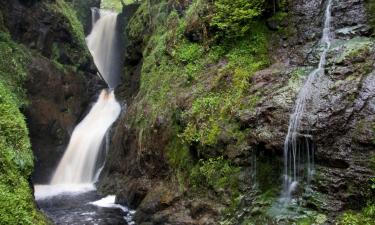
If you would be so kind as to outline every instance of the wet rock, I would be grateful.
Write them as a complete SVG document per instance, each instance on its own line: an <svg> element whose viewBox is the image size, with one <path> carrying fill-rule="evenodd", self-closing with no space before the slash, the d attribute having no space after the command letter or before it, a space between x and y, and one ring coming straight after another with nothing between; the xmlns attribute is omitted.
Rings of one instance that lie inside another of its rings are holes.
<svg viewBox="0 0 375 225"><path fill-rule="evenodd" d="M53 171L64 151L69 141L70 135L78 121L83 115L85 108L90 103L90 97L94 94L89 92L88 83L85 77L79 75L73 71L59 71L48 59L35 55L29 67L28 77L26 83L27 95L30 103L25 112L29 128L32 145L36 159L34 183L44 183L48 182Z"/></svg>
<svg viewBox="0 0 375 225"><path fill-rule="evenodd" d="M336 35L328 54L328 59L324 74L320 75L313 83L312 95L308 99L301 126L301 134L309 135L316 146L315 158L316 174L311 185L314 194L300 197L298 201L305 207L324 213L321 219L325 221L335 221L335 217L343 211L349 209L357 209L364 204L365 192L363 185L374 172L370 170L369 158L375 151L373 139L375 132L372 127L375 119L374 60L375 53L373 40L367 37L372 32L368 24L363 0L350 0L340 1L334 0L332 10L332 30ZM233 112L233 119L239 123L240 129L248 131L243 146L234 146L231 135L224 132L220 135L220 145L204 147L214 156L222 153L233 164L249 167L254 166L252 159L254 151L263 156L258 161L258 183L252 181L250 177L240 179L240 187L246 194L241 205L246 211L238 210L238 221L248 216L266 216L266 210L275 202L281 188L282 161L284 140L287 133L290 115L293 110L295 99L307 77L319 63L319 58L323 47L319 42L322 35L323 17L327 1L313 0L296 0L289 7L289 15L294 32L287 37L277 37L286 43L282 48L272 49L275 63L269 67L254 74L249 82L248 98L256 96L260 98L253 106ZM109 187L114 186L122 191L132 186L134 182L143 176L146 181L138 186L147 192L138 207L137 220L142 224L152 223L169 224L218 224L216 215L223 213L217 210L218 214L211 212L213 203L186 203L191 197L184 194L172 201L162 205L160 193L156 194L154 189L159 191L157 185L169 183L174 172L169 167L165 156L172 119L156 116L153 126L157 132L147 132L151 127L143 127L134 123L130 118L141 97L125 94L132 102L127 113L123 115L116 128L113 138L113 146L109 158L110 163L103 173L117 181L102 180L102 185ZM202 24L197 23L185 35L192 41L201 42ZM188 109L192 96L197 92L192 91L176 100L181 109ZM142 60L139 48L137 54L130 54L138 66ZM199 146L193 146L190 150L193 156L197 158ZM262 196L259 190L265 193L278 192L273 196ZM203 87L214 88L210 80L205 82ZM144 105L144 115L149 116L149 107ZM263 224L280 224L266 219ZM231 81L223 77L224 85ZM281 218L284 224L288 224L288 219ZM227 124L220 124L224 131ZM303 214L303 209L299 208L297 212ZM227 198L221 202L230 203ZM303 192L302 186L298 191Z"/></svg>

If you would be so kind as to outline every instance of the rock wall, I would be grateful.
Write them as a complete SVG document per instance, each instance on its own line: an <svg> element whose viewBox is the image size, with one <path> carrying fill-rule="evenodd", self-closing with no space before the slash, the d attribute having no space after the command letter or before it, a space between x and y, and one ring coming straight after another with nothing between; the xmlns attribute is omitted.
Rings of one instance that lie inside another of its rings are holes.
<svg viewBox="0 0 375 225"><path fill-rule="evenodd" d="M139 224L217 224L221 220L234 224L245 224L250 221L259 224L289 224L301 218L320 224L334 224L340 214L347 210L358 210L365 206L369 191L367 185L369 178L375 175L371 168L374 158L374 107L375 103L374 76L374 43L365 0L333 0L332 15L332 30L334 41L328 53L328 62L325 68L325 75L318 78L314 83L313 95L309 101L303 121L304 133L312 135L315 147L315 174L309 191L300 190L298 216L283 216L271 214L273 203L277 201L281 187L283 160L283 145L288 126L289 118L296 96L306 77L319 62L320 47L319 42L322 35L323 17L327 2L323 0L288 0L287 15L280 20L272 18L267 21L268 27L277 30L270 33L268 56L271 62L267 67L257 71L249 80L250 84L242 101L247 103L241 109L234 108L225 123L220 124L219 141L213 145L205 145L201 143L177 144L183 137L182 129L186 129L188 121L186 117L194 104L194 100L207 93L223 94L222 86L231 88L231 73L222 72L230 59L223 57L216 63L208 64L195 82L190 86L183 83L183 79L176 74L172 80L153 80L161 90L167 86L169 91L164 96L163 109L157 108L154 116L153 104L159 103L153 90L142 89L142 82L149 81L145 77L150 67L146 61L160 45L154 44L158 35L158 27L152 27L151 23L161 17L154 18L152 12L160 10L167 15L175 9L180 19L187 21L187 27L204 36L201 32L212 32L205 23L185 11L190 6L188 1L171 2L155 1L147 8L141 5L128 28L129 45L125 54L130 65L119 94L130 103L128 111L123 113L114 130L111 147L100 183L102 192L116 192L119 201L137 209L136 220ZM229 220L226 216L234 201L225 190L210 188L194 192L191 184L182 182L186 177L174 167L170 154L171 149L179 154L188 154L192 160L186 163L193 164L220 156L242 169L238 177L240 195ZM154 62L162 73L172 73L178 45L172 38L166 42L165 52ZM237 133L223 132L237 126L234 130L244 135L237 138ZM163 70L163 58L170 62L168 70ZM203 14L207 8L200 8L193 2L196 11ZM173 22L166 22L162 25L173 30ZM185 65L180 68L181 75L189 64ZM255 165L253 156L257 157Z"/></svg>

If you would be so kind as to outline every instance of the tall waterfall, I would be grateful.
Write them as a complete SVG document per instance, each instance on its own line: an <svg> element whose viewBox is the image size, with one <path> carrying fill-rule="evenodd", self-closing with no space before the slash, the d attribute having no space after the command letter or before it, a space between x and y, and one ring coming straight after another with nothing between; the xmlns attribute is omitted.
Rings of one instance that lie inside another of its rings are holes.
<svg viewBox="0 0 375 225"><path fill-rule="evenodd" d="M118 84L120 80L121 65L120 61L119 40L117 32L117 20L118 14L114 12L106 10L101 10L94 8L92 10L93 25L93 29L86 39L87 45L93 57L95 63L100 73L110 88L115 88ZM99 16L99 19L96 17Z"/></svg>
<svg viewBox="0 0 375 225"><path fill-rule="evenodd" d="M51 181L51 185L80 184L91 184L95 181L98 157L106 132L118 117L121 110L120 104L116 101L113 89L107 90L101 90L100 96L87 115L75 128L73 132L67 148L55 172ZM91 33L87 38L87 44L97 66L99 71L110 88L114 88L119 82L119 70L116 68L121 66L117 63L119 50L116 46L117 38L116 28L117 14L109 11L99 11L99 18L96 20L97 10L93 10L94 27Z"/></svg>
<svg viewBox="0 0 375 225"><path fill-rule="evenodd" d="M284 183L283 187L282 200L288 203L299 182L300 182L305 178L309 181L313 173L314 167L314 147L311 142L311 137L300 134L301 122L304 112L307 100L311 95L312 85L318 75L324 75L324 69L326 62L327 53L331 45L331 10L332 0L329 0L325 12L324 19L325 17L324 23L323 34L320 42L325 46L321 54L319 64L317 68L309 74L307 79L299 93L295 104L294 111L291 115L289 123L288 132L284 144Z"/></svg>

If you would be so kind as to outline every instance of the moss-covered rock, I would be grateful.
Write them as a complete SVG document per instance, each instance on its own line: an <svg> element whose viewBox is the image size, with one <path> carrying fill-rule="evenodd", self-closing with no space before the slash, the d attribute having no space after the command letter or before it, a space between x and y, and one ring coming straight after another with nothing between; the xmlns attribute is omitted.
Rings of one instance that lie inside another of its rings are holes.
<svg viewBox="0 0 375 225"><path fill-rule="evenodd" d="M65 0L70 3L75 10L77 14L77 16L83 26L86 35L91 31L92 27L92 19L91 8L93 7L100 8L100 0Z"/></svg>
<svg viewBox="0 0 375 225"><path fill-rule="evenodd" d="M25 48L11 41L9 34L0 32L0 52L2 52L0 59L0 143L0 224L46 224L46 220L41 213L37 211L29 181L33 168L33 153L32 153L27 129L25 119L20 110L20 108L25 106L26 101L23 87L23 83L26 78L27 66L30 54Z"/></svg>
<svg viewBox="0 0 375 225"><path fill-rule="evenodd" d="M297 194L297 204L281 213L286 207L275 208L281 187L283 146L294 101L303 83L318 64L322 48L320 42L325 4L316 0L295 4L291 1L282 1L287 10L275 15L267 9L263 19L251 20L252 28L233 39L220 38L220 29L214 29L210 22L214 7L211 1L161 1L144 1L129 22L125 31L130 43L126 51L126 60L130 59L132 72L125 72L125 81L138 81L125 83L117 93L130 103L128 110L121 118L114 131L113 142L101 184L101 191L110 192L115 187L121 199L133 207L150 208L155 203L141 202L144 196L155 196L154 184L171 185L182 192L174 204L154 212L152 216L141 217L145 214L137 214L137 222L173 221L177 216L171 213L172 207L183 216L194 207L188 203L197 198L210 199L211 209L220 207L219 216L206 206L199 217L187 214L188 223L200 224L200 220L209 216L214 219L207 224L270 224L314 224L334 223L338 214L348 208L359 209L367 195L361 188L361 184L371 176L368 157L373 152L372 131L374 105L373 71L374 56L373 39L352 36L368 36L368 30L349 35L337 36L328 52L328 61L324 74L315 78L301 124L301 133L313 137L318 175L311 183L311 189L301 184ZM343 5L334 0L332 30L345 28L352 19L357 23L366 23L364 16L350 17L354 12L362 13L364 8L363 2L347 1ZM229 183L239 183L234 186L218 184L227 183L225 171L229 171L234 175ZM253 155L260 152L269 160L253 160ZM249 171L258 174L251 177L243 175ZM126 90L129 86L137 92L129 94ZM135 186L142 186L142 195L137 191ZM217 163L228 169L222 172ZM197 193L195 186L203 193ZM329 201L323 202L328 195ZM271 22L278 26L272 27Z"/></svg>

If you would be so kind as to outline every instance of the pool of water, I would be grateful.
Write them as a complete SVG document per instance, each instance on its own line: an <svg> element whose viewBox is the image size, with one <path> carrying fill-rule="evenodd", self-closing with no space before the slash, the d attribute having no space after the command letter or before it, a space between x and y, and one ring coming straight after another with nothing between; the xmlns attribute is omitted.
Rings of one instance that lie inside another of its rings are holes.
<svg viewBox="0 0 375 225"><path fill-rule="evenodd" d="M84 192L74 192L72 193L62 192L55 195L49 195L41 192L40 187L36 187L36 200L38 205L42 212L56 224L83 225L95 225L133 225L135 224L131 219L133 212L129 210L125 207L114 203L115 196L110 196L104 197L99 195L96 190L92 190L88 189ZM46 190L43 188L42 192Z"/></svg>

